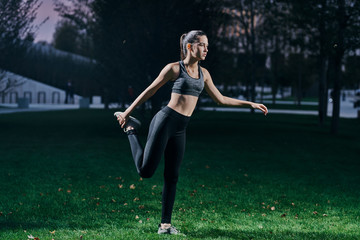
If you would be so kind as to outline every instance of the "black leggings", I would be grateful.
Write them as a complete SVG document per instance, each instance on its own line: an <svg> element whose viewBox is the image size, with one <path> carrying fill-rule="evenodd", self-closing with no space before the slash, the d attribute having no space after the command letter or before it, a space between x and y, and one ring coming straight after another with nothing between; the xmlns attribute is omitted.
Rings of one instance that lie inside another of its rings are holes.
<svg viewBox="0 0 360 240"><path fill-rule="evenodd" d="M132 130L128 136L130 143L132 153L138 173L142 178L148 178L152 176L157 168L163 154L164 153L165 158L164 183L162 197L162 216L161 223L171 223L171 216L176 194L176 186L178 179L180 166L185 150L186 132L186 128L190 118L181 114L166 106L154 116L151 122L145 148L144 150L135 131L134 133Z"/></svg>

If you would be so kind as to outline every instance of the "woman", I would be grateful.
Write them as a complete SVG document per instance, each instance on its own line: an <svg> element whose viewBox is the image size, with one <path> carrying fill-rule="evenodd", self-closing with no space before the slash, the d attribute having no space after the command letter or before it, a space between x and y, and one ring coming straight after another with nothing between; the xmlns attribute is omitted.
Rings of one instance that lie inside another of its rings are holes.
<svg viewBox="0 0 360 240"><path fill-rule="evenodd" d="M171 216L175 198L176 186L178 179L180 164L182 160L185 148L185 131L188 123L197 103L200 94L204 87L207 92L215 102L222 105L233 106L248 106L255 109L259 109L266 115L268 111L264 105L256 103L230 98L222 95L215 86L208 71L199 65L199 61L205 60L208 50L208 40L206 35L203 31L195 30L181 36L180 41L181 61L168 64L162 70L159 75L135 100L124 112L117 112L114 114L117 118L121 126L128 135L133 156L137 170L141 177L148 178L153 175L163 154L165 158L164 183L162 197L162 216L161 223L158 230L158 234L179 234L178 230L171 225ZM156 91L168 81L174 81L170 100L167 106L158 112L154 117L151 122L145 149L143 149L138 139L136 129L140 126L140 122L130 115L136 107L143 103L156 93Z"/></svg>

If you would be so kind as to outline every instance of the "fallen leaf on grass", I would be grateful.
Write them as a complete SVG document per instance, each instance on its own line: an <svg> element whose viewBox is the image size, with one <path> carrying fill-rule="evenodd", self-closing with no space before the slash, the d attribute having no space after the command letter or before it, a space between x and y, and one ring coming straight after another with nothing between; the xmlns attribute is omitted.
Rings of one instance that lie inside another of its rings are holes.
<svg viewBox="0 0 360 240"><path fill-rule="evenodd" d="M35 237L31 235L28 235L28 239L41 240L37 237Z"/></svg>
<svg viewBox="0 0 360 240"><path fill-rule="evenodd" d="M49 230L50 234L55 234L55 230L54 231L50 231Z"/></svg>
<svg viewBox="0 0 360 240"><path fill-rule="evenodd" d="M146 207L143 205L139 205L138 209L139 208L140 209L144 209Z"/></svg>
<svg viewBox="0 0 360 240"><path fill-rule="evenodd" d="M319 213L316 211L314 211L313 214L316 215Z"/></svg>
<svg viewBox="0 0 360 240"><path fill-rule="evenodd" d="M285 213L280 216L282 217L286 217L286 214Z"/></svg>
<svg viewBox="0 0 360 240"><path fill-rule="evenodd" d="M327 214L323 214L323 216L329 216Z"/></svg>
<svg viewBox="0 0 360 240"><path fill-rule="evenodd" d="M273 206L270 208L273 212L275 209L275 207Z"/></svg>
<svg viewBox="0 0 360 240"><path fill-rule="evenodd" d="M136 188L134 184L131 184L130 186L130 190L131 188L132 190Z"/></svg>
<svg viewBox="0 0 360 240"><path fill-rule="evenodd" d="M135 197L133 201L136 202L134 201L138 201L141 200L137 197Z"/></svg>
<svg viewBox="0 0 360 240"><path fill-rule="evenodd" d="M139 216L137 215L136 214L135 219L139 219Z"/></svg>
<svg viewBox="0 0 360 240"><path fill-rule="evenodd" d="M123 185L122 184L118 184L118 188L123 188Z"/></svg>

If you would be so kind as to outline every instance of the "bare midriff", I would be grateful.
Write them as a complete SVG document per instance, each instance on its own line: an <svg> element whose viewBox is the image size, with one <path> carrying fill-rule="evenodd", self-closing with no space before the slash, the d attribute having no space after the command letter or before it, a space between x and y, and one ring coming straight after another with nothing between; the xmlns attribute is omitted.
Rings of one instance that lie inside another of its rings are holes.
<svg viewBox="0 0 360 240"><path fill-rule="evenodd" d="M177 93L173 93L172 92L170 101L167 106L171 108L177 112L183 115L187 116L191 116L196 106L198 99L198 97L190 95L179 94Z"/></svg>

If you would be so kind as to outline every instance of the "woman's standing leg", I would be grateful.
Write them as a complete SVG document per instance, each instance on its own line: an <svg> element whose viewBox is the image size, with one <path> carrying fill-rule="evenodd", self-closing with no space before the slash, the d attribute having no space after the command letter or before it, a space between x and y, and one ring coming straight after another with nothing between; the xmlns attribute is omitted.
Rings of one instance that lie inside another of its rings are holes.
<svg viewBox="0 0 360 240"><path fill-rule="evenodd" d="M178 132L173 136L169 140L165 150L165 158L164 179L164 183L162 197L162 216L161 223L171 223L171 219L173 207L175 200L176 190L176 186L178 181L179 173L180 166L184 155L186 138L185 134L185 130L181 130L183 131Z"/></svg>

